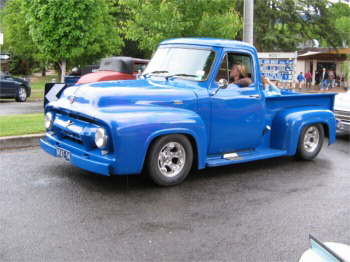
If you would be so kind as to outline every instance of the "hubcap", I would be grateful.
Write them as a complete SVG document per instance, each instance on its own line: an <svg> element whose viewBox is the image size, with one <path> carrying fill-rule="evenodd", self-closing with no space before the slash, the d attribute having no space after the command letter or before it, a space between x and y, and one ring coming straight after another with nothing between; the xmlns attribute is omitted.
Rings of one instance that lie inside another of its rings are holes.
<svg viewBox="0 0 350 262"><path fill-rule="evenodd" d="M304 147L305 151L310 152L310 153L315 151L319 143L320 136L318 128L317 128L314 126L310 126L306 131L304 137Z"/></svg>
<svg viewBox="0 0 350 262"><path fill-rule="evenodd" d="M170 142L165 145L164 145L160 151L158 158L158 165L159 169L162 174L163 175L167 177L174 177L178 175L182 170L185 164L186 160L186 153L184 148L180 143L174 142Z"/></svg>
<svg viewBox="0 0 350 262"><path fill-rule="evenodd" d="M24 88L19 88L19 97L23 102L26 98L26 92Z"/></svg>

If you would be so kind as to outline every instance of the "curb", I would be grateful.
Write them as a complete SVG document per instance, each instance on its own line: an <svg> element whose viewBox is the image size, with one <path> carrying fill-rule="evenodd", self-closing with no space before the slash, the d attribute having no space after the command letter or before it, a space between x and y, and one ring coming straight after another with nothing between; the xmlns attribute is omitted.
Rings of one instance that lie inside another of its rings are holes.
<svg viewBox="0 0 350 262"><path fill-rule="evenodd" d="M14 136L0 137L0 152L1 150L14 149L28 147L38 146L39 144L39 139L45 136L44 132L39 134L24 135L18 136Z"/></svg>

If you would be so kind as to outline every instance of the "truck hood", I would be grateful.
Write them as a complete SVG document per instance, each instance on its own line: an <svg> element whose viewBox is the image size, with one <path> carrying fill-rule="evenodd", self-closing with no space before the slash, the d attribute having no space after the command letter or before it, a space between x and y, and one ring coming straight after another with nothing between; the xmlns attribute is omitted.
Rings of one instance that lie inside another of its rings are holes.
<svg viewBox="0 0 350 262"><path fill-rule="evenodd" d="M160 82L152 79L142 80L130 80L120 81L100 82L73 86L66 89L60 99L52 104L52 106L66 109L83 113L91 116L96 115L93 111L108 112L118 112L122 106L132 107L158 106L173 107L196 110L197 100L194 89L199 87L186 85L171 80L167 81L163 78Z"/></svg>
<svg viewBox="0 0 350 262"><path fill-rule="evenodd" d="M336 95L335 100L334 108L335 110L348 111L350 112L350 91L349 91L345 93L340 93Z"/></svg>

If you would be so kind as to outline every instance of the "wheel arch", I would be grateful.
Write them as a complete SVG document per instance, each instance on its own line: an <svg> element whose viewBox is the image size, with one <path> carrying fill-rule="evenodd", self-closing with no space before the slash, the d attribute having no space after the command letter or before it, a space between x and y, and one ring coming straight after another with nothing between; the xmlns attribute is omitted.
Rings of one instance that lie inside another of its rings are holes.
<svg viewBox="0 0 350 262"><path fill-rule="evenodd" d="M196 167L197 169L201 169L205 167L205 164L206 154L204 151L204 146L202 141L201 143L201 138L194 132L192 130L184 129L169 129L165 130L161 130L156 132L149 136L145 144L145 152L142 163L142 167L146 166L145 165L145 159L146 159L149 152L151 146L155 141L161 137L168 135L175 134L184 135L190 142L192 146L194 155L193 156L193 167Z"/></svg>
<svg viewBox="0 0 350 262"><path fill-rule="evenodd" d="M281 113L274 119L272 127L272 138L271 144L273 148L287 150L288 155L292 155L296 154L298 142L302 131L304 127L313 124L321 124L324 130L325 136L328 136L329 140L329 144L335 143L336 131L336 121L333 113L329 110L311 110L305 111L305 109L301 111L295 109L291 112L287 110Z"/></svg>

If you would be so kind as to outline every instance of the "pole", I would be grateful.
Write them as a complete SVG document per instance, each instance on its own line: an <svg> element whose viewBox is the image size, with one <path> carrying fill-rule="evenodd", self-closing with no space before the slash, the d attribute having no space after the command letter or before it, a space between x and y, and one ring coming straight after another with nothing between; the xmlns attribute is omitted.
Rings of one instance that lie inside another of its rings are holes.
<svg viewBox="0 0 350 262"><path fill-rule="evenodd" d="M253 44L253 32L254 12L254 0L244 0L244 20L243 37L243 41L249 43L249 44Z"/></svg>
<svg viewBox="0 0 350 262"><path fill-rule="evenodd" d="M4 38L3 36L4 36L2 32L0 32L0 54L2 57L2 47L4 40L3 42ZM1 61L2 63L2 59L0 56L0 72L2 72L2 65Z"/></svg>

